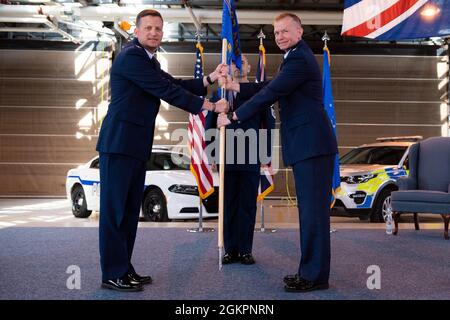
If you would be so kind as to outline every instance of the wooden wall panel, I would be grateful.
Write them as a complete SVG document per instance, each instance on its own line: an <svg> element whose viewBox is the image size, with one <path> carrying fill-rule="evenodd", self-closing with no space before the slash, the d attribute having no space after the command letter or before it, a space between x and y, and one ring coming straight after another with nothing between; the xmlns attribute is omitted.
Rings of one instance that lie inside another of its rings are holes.
<svg viewBox="0 0 450 320"><path fill-rule="evenodd" d="M38 80L16 79L0 79L0 106L66 106L75 108L79 102L86 100L82 105L86 107L96 107L100 102L101 94L94 84L86 81L70 80L65 80L43 79Z"/></svg>
<svg viewBox="0 0 450 320"><path fill-rule="evenodd" d="M43 163L84 163L96 155L95 147L96 141L92 139L90 142L87 138L77 139L75 135L69 136L29 136L25 137L21 136L16 136L0 135L0 142L1 147L0 152L0 162L20 162Z"/></svg>
<svg viewBox="0 0 450 320"><path fill-rule="evenodd" d="M438 65L443 61L443 57L436 57L390 56L384 56L368 55L356 56L332 55L331 71L333 77L348 77L359 78L363 77L374 78L404 78L427 79L437 79L440 75L438 69ZM318 61L321 66L320 57Z"/></svg>
<svg viewBox="0 0 450 320"><path fill-rule="evenodd" d="M344 146L358 146L367 143L374 143L377 137L406 136L417 135L421 135L425 138L436 136L441 136L442 130L440 126L427 127L401 126L369 126L365 125L357 126L346 125L337 127L338 143Z"/></svg>
<svg viewBox="0 0 450 320"><path fill-rule="evenodd" d="M280 171L275 175L274 179L274 183L275 187L273 192L269 195L272 197L288 197L295 198L296 194L295 183L292 170L289 170L285 171Z"/></svg>
<svg viewBox="0 0 450 320"><path fill-rule="evenodd" d="M4 134L37 134L74 135L82 129L89 127L89 119L96 118L96 109L83 107L79 109L69 107L63 108L34 108L12 107L0 107L0 132Z"/></svg>
<svg viewBox="0 0 450 320"><path fill-rule="evenodd" d="M440 80L428 80L424 81L388 79L373 80L359 79L338 79L332 81L333 91L334 98L338 100L362 100L391 101L400 102L405 101L438 102L446 90L445 86L439 90Z"/></svg>
<svg viewBox="0 0 450 320"><path fill-rule="evenodd" d="M61 195L65 195L65 183L67 172L70 169L74 167L74 165L68 164L64 165L46 164L36 164L32 165L24 164L4 164L0 163L1 191L1 196L14 196L18 195L27 196L38 196Z"/></svg>
<svg viewBox="0 0 450 320"><path fill-rule="evenodd" d="M63 51L41 50L0 50L0 73L2 77L44 78L63 78L84 79L88 78L92 79L99 79L109 74L109 69L108 67L111 54L94 51Z"/></svg>
<svg viewBox="0 0 450 320"><path fill-rule="evenodd" d="M361 102L348 100L344 101L339 100L335 102L335 108L337 123L351 123L362 124L366 123L385 124L437 124L445 122L445 115L442 111L447 107L440 102L420 102L416 103L400 102L385 102L369 101Z"/></svg>

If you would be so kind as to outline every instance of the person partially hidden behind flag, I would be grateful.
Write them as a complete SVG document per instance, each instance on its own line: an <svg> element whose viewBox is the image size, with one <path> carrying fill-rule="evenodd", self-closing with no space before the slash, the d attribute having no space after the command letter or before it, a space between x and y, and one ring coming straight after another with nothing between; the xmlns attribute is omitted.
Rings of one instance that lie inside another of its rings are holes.
<svg viewBox="0 0 450 320"><path fill-rule="evenodd" d="M144 187L146 163L151 154L156 117L160 106L160 99L191 113L197 114L203 109L218 112L226 112L229 104L224 100L214 103L200 97L206 95L206 87L218 78L222 68L227 72L227 66L219 65L213 73L200 79L184 80L177 80L161 69L155 55L163 36L163 19L159 12L151 9L138 13L136 20L135 39L116 56L111 69L111 102L101 128L96 149L100 154L100 177L101 181L99 235L100 262L102 273L102 287L120 291L138 291L143 289L143 285L153 282L151 277L138 275L131 262Z"/></svg>
<svg viewBox="0 0 450 320"><path fill-rule="evenodd" d="M260 171L261 161L267 164L270 160L270 137L266 136L267 139L261 139L261 143L268 143L261 151L264 155L263 159L259 158L260 140L259 129L266 116L272 116L269 108L265 108L244 122L235 122L227 127L226 138L226 153L224 188L224 245L225 253L222 259L222 264L228 264L238 262L245 265L255 264L252 252L253 240L257 206L258 189L260 180ZM248 78L251 68L246 57L242 54L242 72L232 63L232 70L233 80L243 83L249 83ZM217 113L209 112L206 121L206 129L216 128ZM236 111L244 102L239 94L232 96L229 107ZM214 96L211 101L218 100ZM213 150L219 150L218 145Z"/></svg>
<svg viewBox="0 0 450 320"><path fill-rule="evenodd" d="M244 122L263 109L278 101L280 109L281 135L282 153L285 164L292 167L295 181L300 227L301 258L297 274L284 276L285 290L292 292L304 292L314 290L327 289L329 285L330 261L330 204L334 161L337 151L337 144L332 126L323 106L321 70L309 46L302 40L303 30L300 18L294 14L284 13L277 16L274 21L275 40L279 48L285 52L284 59L276 76L270 81L262 83L237 83L225 76L218 80L229 90L240 92L241 97L248 100L232 113L217 118L219 127L240 121Z"/></svg>

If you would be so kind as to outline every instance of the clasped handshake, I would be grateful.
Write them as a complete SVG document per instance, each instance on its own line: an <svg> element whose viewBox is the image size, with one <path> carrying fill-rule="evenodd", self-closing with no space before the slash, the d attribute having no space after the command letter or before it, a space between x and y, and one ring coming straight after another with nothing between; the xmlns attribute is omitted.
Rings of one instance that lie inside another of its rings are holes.
<svg viewBox="0 0 450 320"><path fill-rule="evenodd" d="M229 65L221 63L217 67L214 72L209 75L209 79L214 82L218 80L220 86L226 90L237 92L241 91L240 90L240 86L238 82L233 81L232 77L229 74ZM223 98L218 101L214 103L206 99L202 108L214 112L219 113L217 124L219 128L227 125L231 122L226 114L229 110L229 102Z"/></svg>

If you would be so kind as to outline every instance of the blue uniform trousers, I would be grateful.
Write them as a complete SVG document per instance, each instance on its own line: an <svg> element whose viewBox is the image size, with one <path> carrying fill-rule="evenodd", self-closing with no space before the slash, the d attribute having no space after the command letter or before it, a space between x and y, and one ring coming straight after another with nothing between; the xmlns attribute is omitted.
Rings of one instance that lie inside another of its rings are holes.
<svg viewBox="0 0 450 320"><path fill-rule="evenodd" d="M314 282L327 283L329 278L330 268L330 209L332 190L332 180L335 154L315 157L296 162L292 166L294 174L298 208L299 212L301 258L298 273L301 277Z"/></svg>
<svg viewBox="0 0 450 320"><path fill-rule="evenodd" d="M260 175L259 171L225 171L224 191L225 195L224 200L224 242L225 252L230 253L235 253L246 254L252 252L252 248L254 231L257 205L256 202Z"/></svg>
<svg viewBox="0 0 450 320"><path fill-rule="evenodd" d="M99 234L100 258L103 280L113 279L121 277L128 272L134 271L131 260L136 234L144 188L145 177L146 169L144 161L124 155L118 154L100 153L100 179L101 183L100 190L100 213Z"/></svg>

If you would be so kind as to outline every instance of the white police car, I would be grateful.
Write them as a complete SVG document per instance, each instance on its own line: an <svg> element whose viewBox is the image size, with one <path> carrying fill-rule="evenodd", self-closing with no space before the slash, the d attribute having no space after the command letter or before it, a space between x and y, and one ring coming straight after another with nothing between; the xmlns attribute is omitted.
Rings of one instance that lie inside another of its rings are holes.
<svg viewBox="0 0 450 320"><path fill-rule="evenodd" d="M362 220L369 218L371 222L384 222L386 215L391 211L391 192L398 189L396 182L400 177L409 175L408 156L409 146L423 138L420 136L406 136L404 137L396 137L378 138L376 143L363 145L353 149L340 158L341 187L337 195L333 211L357 216Z"/></svg>
<svg viewBox="0 0 450 320"><path fill-rule="evenodd" d="M166 148L160 148L155 146L152 151L151 157L147 164L147 170L145 180L145 187L141 211L145 220L159 222L169 221L173 219L194 219L199 217L199 203L198 188L194 177L189 168L189 157L173 152ZM100 195L99 160L98 156L85 164L68 171L66 182L66 193L72 207L72 211L75 217L82 218L88 218L92 211L99 211ZM215 192L203 201L202 216L206 218L211 217L217 217L218 209L218 173L213 173ZM173 154L177 160L182 158L182 161L173 161Z"/></svg>

